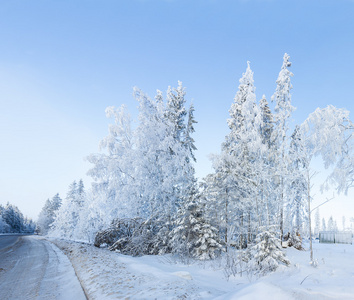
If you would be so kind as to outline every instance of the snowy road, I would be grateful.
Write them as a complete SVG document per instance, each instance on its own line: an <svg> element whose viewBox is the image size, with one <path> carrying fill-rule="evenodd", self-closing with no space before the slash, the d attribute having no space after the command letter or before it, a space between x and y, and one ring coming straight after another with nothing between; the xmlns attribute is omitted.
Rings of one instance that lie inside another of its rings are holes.
<svg viewBox="0 0 354 300"><path fill-rule="evenodd" d="M0 250L6 247L9 247L15 243L16 243L19 237L20 236L14 235L1 235L0 238Z"/></svg>
<svg viewBox="0 0 354 300"><path fill-rule="evenodd" d="M73 299L77 300L86 299L80 284L76 276L73 268L67 257L55 246L51 243L39 237L33 236L0 236L0 299Z"/></svg>

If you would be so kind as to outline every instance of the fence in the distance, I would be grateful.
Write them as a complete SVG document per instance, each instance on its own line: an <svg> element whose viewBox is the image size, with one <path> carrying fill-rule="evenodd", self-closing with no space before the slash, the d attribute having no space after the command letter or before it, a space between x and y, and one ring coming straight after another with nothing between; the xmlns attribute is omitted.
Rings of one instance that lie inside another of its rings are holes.
<svg viewBox="0 0 354 300"><path fill-rule="evenodd" d="M341 232L324 231L319 233L319 242L322 243L337 243L348 244L352 244L352 233L343 231Z"/></svg>

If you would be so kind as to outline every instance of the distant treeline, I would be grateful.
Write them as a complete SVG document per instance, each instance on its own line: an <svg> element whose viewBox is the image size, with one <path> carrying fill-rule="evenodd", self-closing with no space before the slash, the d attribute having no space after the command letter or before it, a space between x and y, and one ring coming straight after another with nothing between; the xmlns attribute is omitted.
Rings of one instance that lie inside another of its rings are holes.
<svg viewBox="0 0 354 300"><path fill-rule="evenodd" d="M28 218L23 216L22 212L14 205L8 203L4 206L0 205L0 233L33 233L36 226L32 219L28 219Z"/></svg>

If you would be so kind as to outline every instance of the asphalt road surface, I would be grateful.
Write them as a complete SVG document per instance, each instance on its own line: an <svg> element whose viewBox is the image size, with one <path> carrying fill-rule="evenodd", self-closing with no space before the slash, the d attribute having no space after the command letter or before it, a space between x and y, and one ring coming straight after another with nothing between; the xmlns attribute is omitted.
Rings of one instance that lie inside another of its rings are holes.
<svg viewBox="0 0 354 300"><path fill-rule="evenodd" d="M42 238L35 236L0 236L0 299L5 300L50 299L61 299L68 300L72 299L79 300L86 298L72 266L68 259L56 246Z"/></svg>

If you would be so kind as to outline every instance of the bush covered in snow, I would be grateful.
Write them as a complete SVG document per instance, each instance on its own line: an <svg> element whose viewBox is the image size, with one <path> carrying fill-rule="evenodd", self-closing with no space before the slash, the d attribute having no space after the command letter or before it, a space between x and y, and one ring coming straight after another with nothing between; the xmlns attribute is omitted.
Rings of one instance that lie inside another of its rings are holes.
<svg viewBox="0 0 354 300"><path fill-rule="evenodd" d="M281 248L281 243L274 232L266 230L267 231L260 232L256 237L254 245L250 247L247 251L249 262L249 270L255 274L262 275L272 272L276 270L280 264L289 265L290 261L286 258Z"/></svg>
<svg viewBox="0 0 354 300"><path fill-rule="evenodd" d="M98 247L102 246L104 244L110 246L120 239L124 238L128 238L132 236L135 229L141 222L141 220L136 218L137 219L120 219L122 220L117 219L113 220L110 227L104 230L97 232L94 243L95 246Z"/></svg>
<svg viewBox="0 0 354 300"><path fill-rule="evenodd" d="M171 243L172 252L184 256L196 258L202 260L214 259L219 255L223 247L218 237L218 230L207 222L203 216L203 210L201 204L194 201L190 201L179 211L179 215L176 222L176 226L172 231L170 245Z"/></svg>
<svg viewBox="0 0 354 300"><path fill-rule="evenodd" d="M291 247L293 247L298 250L304 250L304 248L302 246L302 240L301 236L298 232L294 232L294 231L290 234L289 235L288 242L288 246Z"/></svg>
<svg viewBox="0 0 354 300"><path fill-rule="evenodd" d="M131 234L129 235L121 236L109 249L113 251L118 251L121 253L134 256L149 255L155 255L169 253L170 249L168 246L168 230L164 224L159 223L154 220L150 219L139 223L135 225L134 228L131 228Z"/></svg>
<svg viewBox="0 0 354 300"><path fill-rule="evenodd" d="M134 218L130 219L115 219L112 223L110 227L97 233L95 239L94 245L97 247L101 247L103 245L108 245L111 251L118 251L121 253L134 256L147 255L153 255L169 253L171 250L168 244L168 225L158 221L158 219L151 219L144 221L139 218Z"/></svg>

